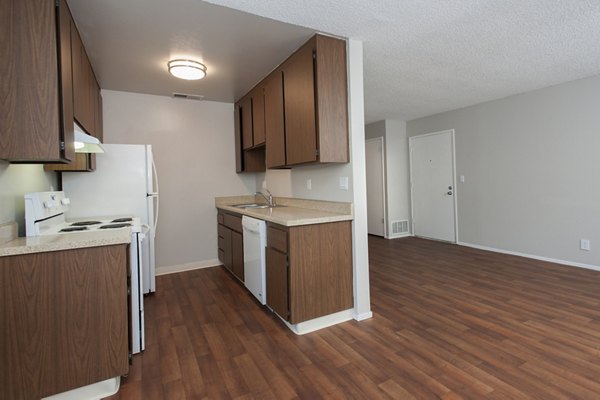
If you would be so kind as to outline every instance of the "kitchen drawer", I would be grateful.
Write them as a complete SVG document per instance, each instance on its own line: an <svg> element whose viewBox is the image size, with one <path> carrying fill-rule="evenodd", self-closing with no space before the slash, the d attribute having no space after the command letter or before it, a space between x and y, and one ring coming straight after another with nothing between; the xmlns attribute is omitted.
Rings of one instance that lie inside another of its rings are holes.
<svg viewBox="0 0 600 400"><path fill-rule="evenodd" d="M267 228L267 245L272 248L287 254L288 250L287 231L278 228L270 224L269 224Z"/></svg>
<svg viewBox="0 0 600 400"><path fill-rule="evenodd" d="M221 251L225 249L225 238L229 236L229 230L224 226L219 224L218 227L218 247Z"/></svg>
<svg viewBox="0 0 600 400"><path fill-rule="evenodd" d="M234 215L230 214L224 214L224 225L227 227L240 233L242 233L242 220L241 216Z"/></svg>

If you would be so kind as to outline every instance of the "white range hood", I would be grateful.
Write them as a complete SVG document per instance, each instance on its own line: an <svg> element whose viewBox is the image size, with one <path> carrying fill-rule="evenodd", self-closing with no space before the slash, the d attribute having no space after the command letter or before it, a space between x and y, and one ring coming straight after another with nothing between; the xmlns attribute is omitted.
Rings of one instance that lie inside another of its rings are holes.
<svg viewBox="0 0 600 400"><path fill-rule="evenodd" d="M102 148L100 140L85 133L81 127L76 123L74 123L75 130L74 137L75 153L104 153L104 149Z"/></svg>

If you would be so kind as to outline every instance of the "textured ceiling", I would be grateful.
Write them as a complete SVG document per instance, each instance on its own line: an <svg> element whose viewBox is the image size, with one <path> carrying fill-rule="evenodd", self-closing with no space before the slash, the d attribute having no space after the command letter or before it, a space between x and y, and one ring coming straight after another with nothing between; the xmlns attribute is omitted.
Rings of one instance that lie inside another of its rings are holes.
<svg viewBox="0 0 600 400"><path fill-rule="evenodd" d="M593 75L600 73L600 0L594 0L328 0L210 0L211 4L198 0L68 0L103 88L167 95L174 91L204 95L209 100L234 101L315 31L363 40L364 48L366 122L389 118L411 119ZM171 57L180 55L194 56L205 60L210 71L206 79L192 83L177 80L165 73L165 63Z"/></svg>
<svg viewBox="0 0 600 400"><path fill-rule="evenodd" d="M423 0L303 0L209 0L214 3L282 21L364 41L365 95L366 122L389 118L412 119L593 75L600 73L600 0Z"/></svg>

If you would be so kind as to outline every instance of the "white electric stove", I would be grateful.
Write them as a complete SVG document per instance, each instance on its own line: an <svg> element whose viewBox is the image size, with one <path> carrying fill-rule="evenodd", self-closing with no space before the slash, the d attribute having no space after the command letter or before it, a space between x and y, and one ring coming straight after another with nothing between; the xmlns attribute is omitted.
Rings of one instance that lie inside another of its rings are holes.
<svg viewBox="0 0 600 400"><path fill-rule="evenodd" d="M140 223L140 218L128 216L118 217L97 217L67 221L64 214L69 210L70 201L61 190L53 192L36 192L25 195L25 208L26 236L34 236L58 234L63 235L76 235L85 232L102 231L118 229L129 229L131 233L130 256L130 277L131 285L130 289L131 331L131 342L130 351L132 355L144 350L145 346L144 323L144 314L142 280L143 263L148 261L143 250L143 242L147 237L148 227ZM90 215L94 215L94 211L90 209Z"/></svg>

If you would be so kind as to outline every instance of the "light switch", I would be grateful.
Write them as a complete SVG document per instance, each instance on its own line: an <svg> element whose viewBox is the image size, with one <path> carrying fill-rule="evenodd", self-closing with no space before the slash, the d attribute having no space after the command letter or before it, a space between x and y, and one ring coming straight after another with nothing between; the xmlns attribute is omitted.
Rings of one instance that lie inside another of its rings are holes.
<svg viewBox="0 0 600 400"><path fill-rule="evenodd" d="M346 177L340 177L339 180L339 188L342 190L348 190L349 188L349 183L347 175Z"/></svg>
<svg viewBox="0 0 600 400"><path fill-rule="evenodd" d="M306 179L306 186L307 190L312 190L312 179L308 178L310 179Z"/></svg>
<svg viewBox="0 0 600 400"><path fill-rule="evenodd" d="M466 176L462 175L460 177L460 182L463 183L465 182L465 177Z"/></svg>

